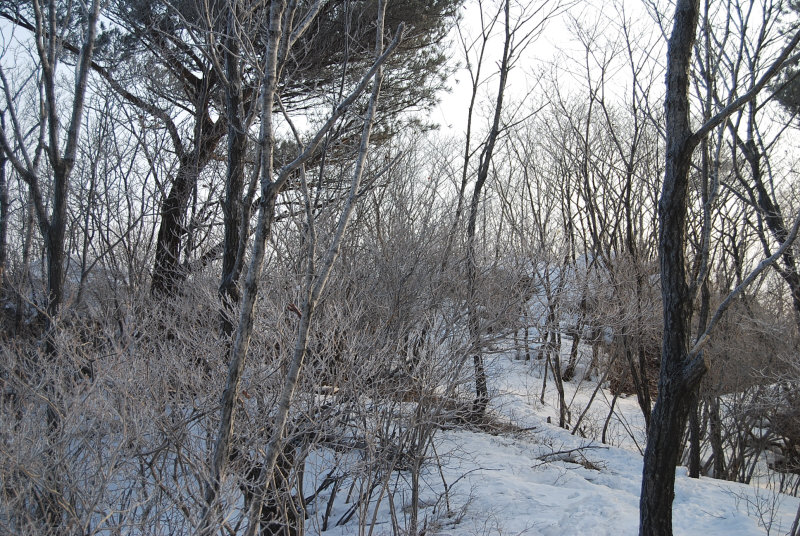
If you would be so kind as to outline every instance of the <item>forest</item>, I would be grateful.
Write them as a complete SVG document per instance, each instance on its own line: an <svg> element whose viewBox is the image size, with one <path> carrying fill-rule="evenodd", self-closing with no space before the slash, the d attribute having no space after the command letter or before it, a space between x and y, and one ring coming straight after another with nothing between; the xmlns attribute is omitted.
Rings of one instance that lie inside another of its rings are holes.
<svg viewBox="0 0 800 536"><path fill-rule="evenodd" d="M800 534L800 247L794 243L800 227L800 4L789 0L0 0L0 534L105 535L506 534L480 515L482 496L459 500L456 491L487 468L456 464L472 444L536 452L524 469L582 471L588 482L608 477L621 458L636 466L632 519L609 534L695 534L682 516L690 483L738 491L732 512L758 510L751 534ZM572 534L578 525L552 524L548 533L531 516L519 534ZM511 400L512 386L525 383L525 394Z"/></svg>

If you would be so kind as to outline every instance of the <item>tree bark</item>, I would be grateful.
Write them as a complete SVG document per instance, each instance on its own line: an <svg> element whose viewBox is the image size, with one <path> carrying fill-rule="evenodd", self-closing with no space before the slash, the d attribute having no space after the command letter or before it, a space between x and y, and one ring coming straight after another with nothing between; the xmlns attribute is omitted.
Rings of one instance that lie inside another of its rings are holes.
<svg viewBox="0 0 800 536"><path fill-rule="evenodd" d="M8 212L9 206L7 180L6 171L6 165L7 159L4 151L0 148L0 290L4 287L6 282L7 242ZM5 130L5 113L0 111L0 129Z"/></svg>
<svg viewBox="0 0 800 536"><path fill-rule="evenodd" d="M240 298L238 283L241 272L241 262L238 262L239 242L245 238L240 235L241 228L245 165L247 134L242 108L243 90L238 41L236 33L236 2L230 2L229 8L224 63L226 73L225 104L228 127L228 148L225 197L223 202L224 232L223 262L219 294L223 305L222 318L223 333L230 336L233 332L233 324L230 318Z"/></svg>
<svg viewBox="0 0 800 536"><path fill-rule="evenodd" d="M648 428L648 440L644 456L642 487L640 502L640 536L672 535L672 504L674 497L675 468L689 410L692 389L705 370L701 369L697 377L691 377L688 361L692 296L687 285L684 254L689 180L688 176L694 144L690 142L692 133L689 121L689 72L699 13L699 0L679 0L676 6L672 33L669 41L666 85L666 156L665 177L658 208L660 225L659 244L664 331L662 345L662 358L658 394Z"/></svg>
<svg viewBox="0 0 800 536"><path fill-rule="evenodd" d="M699 398L698 393L694 393L690 406L689 431L689 456L688 465L690 478L699 478L701 471L701 463L700 440L701 442L700 409Z"/></svg>
<svg viewBox="0 0 800 536"><path fill-rule="evenodd" d="M196 186L200 174L210 160L225 131L223 118L212 121L205 111L205 106L197 105L194 150L181 154L177 173L166 198L161 202L161 220L157 237L154 266L151 281L151 295L165 297L174 296L185 275L181 265L180 254L182 238L185 234L183 221L192 191Z"/></svg>
<svg viewBox="0 0 800 536"><path fill-rule="evenodd" d="M717 479L727 479L727 474L725 458L725 452L722 437L722 420L720 415L719 400L717 396L712 396L709 400L708 406L709 426L710 441L712 450L713 462L713 477Z"/></svg>

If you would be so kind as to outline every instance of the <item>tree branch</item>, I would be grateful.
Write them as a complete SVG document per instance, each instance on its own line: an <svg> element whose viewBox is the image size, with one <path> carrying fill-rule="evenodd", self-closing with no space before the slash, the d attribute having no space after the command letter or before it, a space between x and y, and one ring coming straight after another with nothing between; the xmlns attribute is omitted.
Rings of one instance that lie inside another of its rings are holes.
<svg viewBox="0 0 800 536"><path fill-rule="evenodd" d="M687 148L693 148L706 136L715 128L744 105L755 97L772 78L788 63L787 59L800 42L800 31L798 31L793 38L759 80L743 95L732 102L720 111L699 128L687 141Z"/></svg>
<svg viewBox="0 0 800 536"><path fill-rule="evenodd" d="M710 340L711 333L725 312L739 295L765 270L777 261L794 242L800 228L800 215L799 213L784 243L770 256L762 260L759 264L736 288L731 291L715 312L703 334L699 337L687 356L690 360L697 361L700 353ZM690 368L696 364L693 362Z"/></svg>

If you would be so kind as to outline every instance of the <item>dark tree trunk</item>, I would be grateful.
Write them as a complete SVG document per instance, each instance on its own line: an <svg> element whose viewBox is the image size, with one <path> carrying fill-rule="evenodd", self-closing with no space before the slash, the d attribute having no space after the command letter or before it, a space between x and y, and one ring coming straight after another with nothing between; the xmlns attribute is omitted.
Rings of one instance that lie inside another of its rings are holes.
<svg viewBox="0 0 800 536"><path fill-rule="evenodd" d="M689 181L688 177L693 147L689 118L689 71L699 12L699 0L679 0L676 6L673 29L669 42L666 85L666 156L665 177L659 202L659 246L663 308L663 326L662 359L658 394L648 428L648 441L644 456L642 488L640 500L640 536L672 535L672 504L674 497L675 469L689 411L693 389L705 371L704 366L688 361L692 296L687 285L684 255Z"/></svg>
<svg viewBox="0 0 800 536"><path fill-rule="evenodd" d="M631 247L630 250L636 263L636 269L637 273L636 278L637 330L638 341L637 343L638 365L641 382L640 386L641 394L639 398L640 405L644 413L646 428L649 426L651 411L652 413L652 397L650 389L650 385L649 368L647 360L648 356L642 340L643 338L644 328L641 324L645 316L643 309L643 296L645 285L645 277L638 262L638 256Z"/></svg>
<svg viewBox="0 0 800 536"><path fill-rule="evenodd" d="M243 214L242 205L247 137L243 119L242 102L243 88L238 49L238 40L235 35L236 15L233 7L229 13L227 45L225 49L225 67L227 78L225 106L228 124L228 148L225 198L223 202L224 228L224 237L223 262L219 294L223 305L222 318L222 332L229 336L233 333L233 324L230 319L240 298L238 286L242 264L238 261L239 243L243 238L240 234Z"/></svg>
<svg viewBox="0 0 800 536"><path fill-rule="evenodd" d="M479 349L473 357L475 381L476 396L473 402L472 412L475 417L479 418L483 416L489 401L487 381L484 363L481 351Z"/></svg>
<svg viewBox="0 0 800 536"><path fill-rule="evenodd" d="M4 287L6 278L7 252L7 235L8 213L9 206L6 167L7 158L4 150L0 149L0 290ZM4 113L0 112L0 128L5 129Z"/></svg>
<svg viewBox="0 0 800 536"><path fill-rule="evenodd" d="M575 369L577 365L578 349L581 339L581 332L583 328L582 324L578 324L572 332L572 341L570 349L570 353L567 365L563 373L562 377L564 381L570 381L574 378Z"/></svg>
<svg viewBox="0 0 800 536"><path fill-rule="evenodd" d="M199 170L195 166L185 165L181 163L176 178L167 196L163 201L161 207L161 220L157 237L154 268L151 283L151 294L155 296L169 296L174 294L183 278L183 271L180 266L180 259L181 239L184 233L183 218L191 192L197 181Z"/></svg>
<svg viewBox="0 0 800 536"><path fill-rule="evenodd" d="M699 13L699 0L678 0L668 47L665 108L666 163L664 181L658 207L663 326L662 358L658 394L648 428L647 445L644 456L642 490L640 500L640 535L672 535L672 503L674 496L675 467L689 412L692 396L706 371L701 346L691 354L689 348L693 294L687 283L685 260L689 172L693 150L704 137L757 95L780 69L800 40L798 32L754 85L732 103L706 122L695 132L691 131L689 120L689 72ZM756 270L747 277L749 281L760 272Z"/></svg>
<svg viewBox="0 0 800 536"><path fill-rule="evenodd" d="M560 348L560 344L554 343L552 349L552 358L550 362L559 399L559 427L567 429L569 428L570 414L568 410L565 395L561 370Z"/></svg>
<svg viewBox="0 0 800 536"><path fill-rule="evenodd" d="M47 227L45 242L46 247L48 291L48 303L47 307L48 323L53 323L63 300L64 288L64 267L66 223L66 203L68 191L68 178L69 170L62 166L57 166L54 172L53 197L52 211L50 221Z"/></svg>
<svg viewBox="0 0 800 536"><path fill-rule="evenodd" d="M197 183L200 174L210 160L225 131L225 122L221 116L215 123L203 112L199 112L198 124L195 130L195 150L181 154L179 168L168 194L161 204L161 220L157 237L154 266L151 282L151 295L156 296L170 296L175 295L186 274L180 262L180 254L182 238L186 231L183 221L191 194Z"/></svg>
<svg viewBox="0 0 800 536"><path fill-rule="evenodd" d="M709 400L708 407L710 438L713 460L713 477L717 479L727 479L726 470L725 455L722 438L722 423L719 408L719 403L718 398L713 397Z"/></svg>
<svg viewBox="0 0 800 536"><path fill-rule="evenodd" d="M659 384L660 389L657 401L652 414L644 463L640 509L640 535L672 535L672 505L674 494L675 471L689 411L691 390L687 389L680 377L680 370L675 370L679 377L667 378Z"/></svg>
<svg viewBox="0 0 800 536"><path fill-rule="evenodd" d="M700 412L699 395L695 393L690 404L689 435L689 478L699 478L701 470L701 456L700 447L701 436L700 423Z"/></svg>
<svg viewBox="0 0 800 536"><path fill-rule="evenodd" d="M649 426L649 422L651 411L651 401L647 384L648 380L646 358L646 354L641 345L641 341L634 341L632 336L623 332L621 337L622 341L622 351L628 364L629 369L635 392L637 397L637 401L644 416L646 428ZM635 344L637 358L635 361L633 348Z"/></svg>

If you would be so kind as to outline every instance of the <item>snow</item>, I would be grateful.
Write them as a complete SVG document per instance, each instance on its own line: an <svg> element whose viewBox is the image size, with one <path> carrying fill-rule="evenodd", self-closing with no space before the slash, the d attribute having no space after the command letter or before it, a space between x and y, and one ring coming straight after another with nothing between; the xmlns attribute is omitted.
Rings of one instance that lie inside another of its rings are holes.
<svg viewBox="0 0 800 536"><path fill-rule="evenodd" d="M609 429L610 445L578 436L547 422L548 417L557 424L557 398L549 380L544 405L539 402L543 369L539 362L516 361L499 355L488 362L494 398L490 410L497 420L511 421L519 429L495 435L480 430L454 429L438 432L435 449L442 464L441 473L432 458L423 470L420 503L420 527L427 522L428 534L447 535L517 534L550 536L580 534L623 536L638 534L638 506L642 460L637 443L643 447L644 423L635 398L619 399ZM798 499L751 486L707 478L689 479L686 468L678 467L674 507L674 535L746 535L785 534L790 530L798 505ZM567 401L572 401L573 423L594 389L594 382L565 382ZM306 527L311 534L342 535L369 532L369 528L359 527L357 514L348 524L319 533L319 524L310 519ZM589 426L603 425L610 403L610 394L601 390L595 401L596 409L585 419ZM388 500L378 504L374 535L393 534ZM393 502L401 517L411 494L398 474ZM334 520L346 505L338 505ZM445 497L443 478L450 490ZM445 498L450 502L450 514L445 507ZM372 519L374 505L365 519Z"/></svg>

